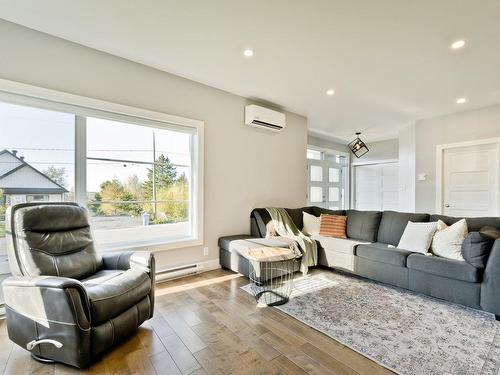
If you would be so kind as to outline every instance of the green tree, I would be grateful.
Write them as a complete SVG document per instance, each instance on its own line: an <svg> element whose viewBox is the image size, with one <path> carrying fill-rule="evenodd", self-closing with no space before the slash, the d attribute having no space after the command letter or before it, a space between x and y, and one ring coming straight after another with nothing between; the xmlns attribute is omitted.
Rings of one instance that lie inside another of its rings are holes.
<svg viewBox="0 0 500 375"><path fill-rule="evenodd" d="M171 162L169 158L161 154L156 160L154 166L152 168L148 168L147 182L146 180L143 185L143 190L144 198L149 200L153 198L153 168L154 168L156 190L157 192L161 189L167 188L173 184L176 181L177 173L175 166Z"/></svg>
<svg viewBox="0 0 500 375"><path fill-rule="evenodd" d="M46 170L42 172L43 174L51 179L58 184L66 188L67 187L66 174L66 170L64 167L58 168L54 167L56 166L51 166L46 169Z"/></svg>
<svg viewBox="0 0 500 375"><path fill-rule="evenodd" d="M6 209L7 205L6 207L5 197L3 189L0 189L0 216L3 216L5 213Z"/></svg>

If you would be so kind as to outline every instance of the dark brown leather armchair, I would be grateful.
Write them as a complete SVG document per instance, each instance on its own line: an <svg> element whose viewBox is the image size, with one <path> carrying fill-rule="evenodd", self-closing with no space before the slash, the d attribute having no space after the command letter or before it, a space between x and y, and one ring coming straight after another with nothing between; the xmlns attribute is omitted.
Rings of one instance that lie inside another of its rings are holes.
<svg viewBox="0 0 500 375"><path fill-rule="evenodd" d="M87 367L96 358L122 339L134 332L139 325L153 316L155 263L153 255L148 252L125 252L100 255L95 250L86 210L75 203L56 203L28 204L13 205L6 213L6 225L8 253L12 276L3 282L8 333L11 340L31 352L36 359L44 361L55 361L82 368Z"/></svg>

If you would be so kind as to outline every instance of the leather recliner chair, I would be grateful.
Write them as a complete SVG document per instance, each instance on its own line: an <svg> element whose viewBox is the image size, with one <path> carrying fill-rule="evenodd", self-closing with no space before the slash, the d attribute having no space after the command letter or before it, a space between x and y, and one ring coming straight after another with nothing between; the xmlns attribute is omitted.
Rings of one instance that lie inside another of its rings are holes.
<svg viewBox="0 0 500 375"><path fill-rule="evenodd" d="M6 213L6 224L8 255L12 276L3 282L8 334L12 341L31 352L35 359L50 362L55 361L82 368L86 367L108 349L133 332L146 320L153 317L155 269L154 256L148 252L126 252L102 254L96 253L86 210L75 203L50 203L36 204L29 203L12 206Z"/></svg>

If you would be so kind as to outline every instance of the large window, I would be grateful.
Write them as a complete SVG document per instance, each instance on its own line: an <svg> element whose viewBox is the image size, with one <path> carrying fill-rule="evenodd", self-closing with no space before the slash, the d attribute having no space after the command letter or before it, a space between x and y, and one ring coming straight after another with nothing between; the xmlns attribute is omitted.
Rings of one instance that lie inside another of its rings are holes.
<svg viewBox="0 0 500 375"><path fill-rule="evenodd" d="M173 123L148 117L119 114L36 99L19 99L16 95L0 94L0 262L5 254L5 211L8 206L18 203L37 202L77 201L88 209L95 239L100 249L105 250L129 247L160 246L182 242L188 245L201 240L200 219L200 194L201 172L199 164L200 158L200 129L197 125Z"/></svg>

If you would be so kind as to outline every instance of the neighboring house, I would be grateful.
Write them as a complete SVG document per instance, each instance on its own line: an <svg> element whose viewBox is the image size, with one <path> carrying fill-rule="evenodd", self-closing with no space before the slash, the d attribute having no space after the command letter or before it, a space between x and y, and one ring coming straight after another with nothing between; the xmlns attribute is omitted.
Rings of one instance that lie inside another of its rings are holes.
<svg viewBox="0 0 500 375"><path fill-rule="evenodd" d="M27 163L23 157L17 157L17 151L4 150L0 152L0 188L3 192L3 200L0 204L10 205L20 203L46 201L62 201L65 193L69 193L66 189Z"/></svg>

